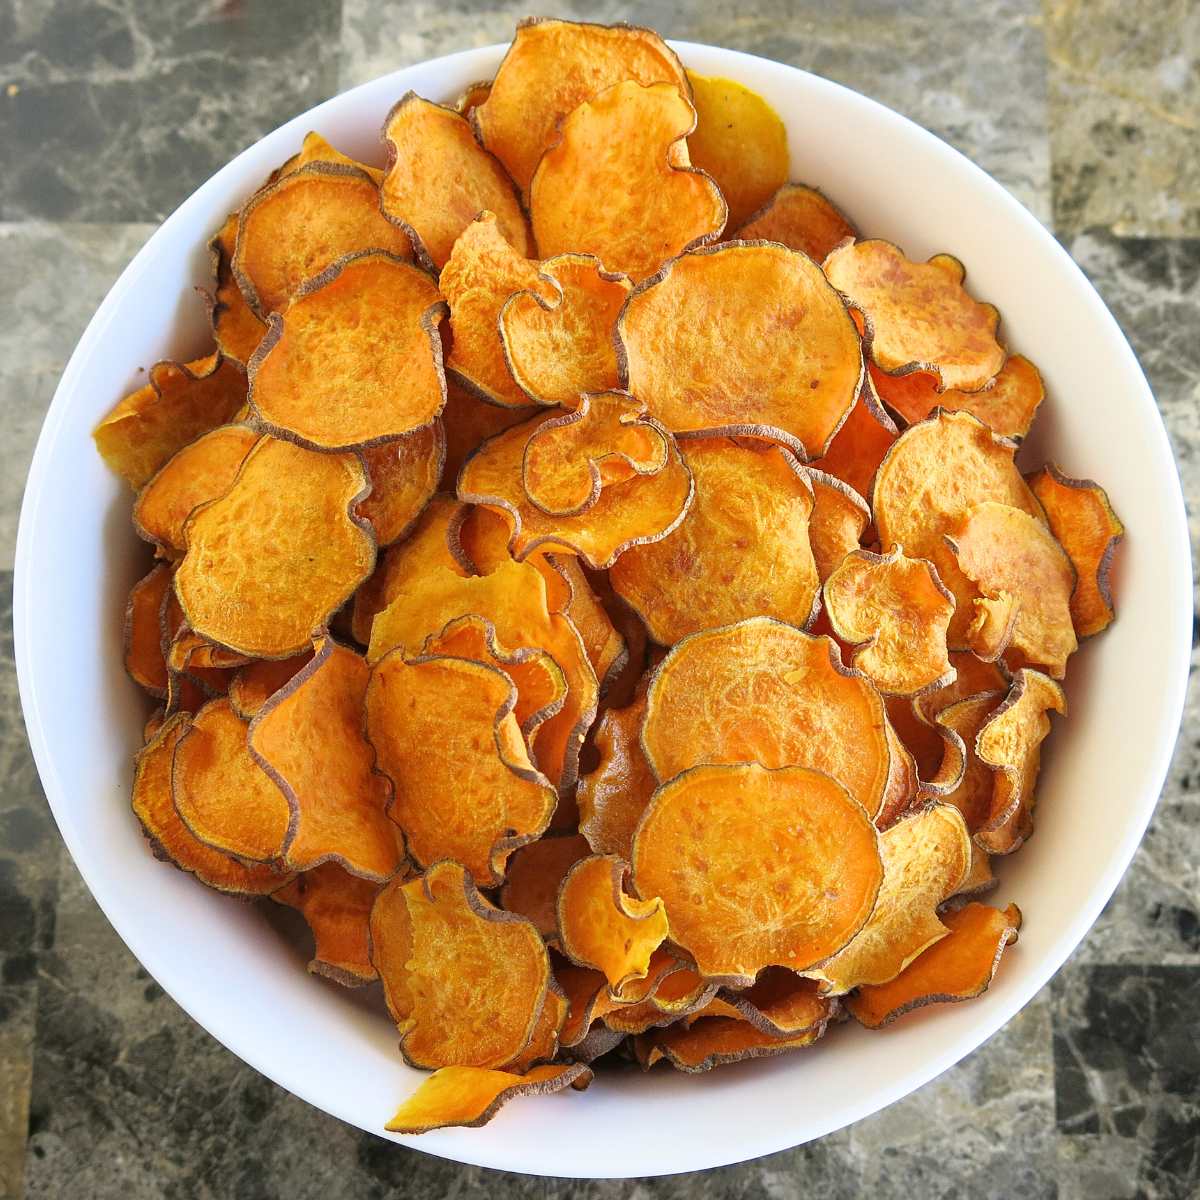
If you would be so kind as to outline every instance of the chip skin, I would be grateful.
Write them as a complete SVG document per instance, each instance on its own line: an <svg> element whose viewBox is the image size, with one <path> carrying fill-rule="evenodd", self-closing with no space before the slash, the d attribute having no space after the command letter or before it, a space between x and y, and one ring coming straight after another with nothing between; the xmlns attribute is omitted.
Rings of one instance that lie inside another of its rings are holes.
<svg viewBox="0 0 1200 1200"><path fill-rule="evenodd" d="M709 1014L731 1016L746 1022L772 1037L788 1038L823 1029L840 1008L837 999L823 994L817 982L782 967L771 967L763 971L752 986L742 991L724 990L702 1010L685 1018L689 1025Z"/></svg>
<svg viewBox="0 0 1200 1200"><path fill-rule="evenodd" d="M144 690L156 698L165 699L168 681L167 667L161 633L160 616L165 600L172 588L172 571L166 563L158 563L132 587L127 605L124 626L124 664L128 676Z"/></svg>
<svg viewBox="0 0 1200 1200"><path fill-rule="evenodd" d="M333 163L354 167L366 173L377 186L382 182L384 172L381 168L370 165L352 158L337 150L317 131L309 131L304 138L299 153L280 167L276 177L281 177L298 170L313 162Z"/></svg>
<svg viewBox="0 0 1200 1200"><path fill-rule="evenodd" d="M938 791L943 802L955 806L961 813L969 831L973 836L987 822L992 812L994 773L976 754L976 740L978 735L1004 699L1004 693L993 691L965 697L943 708L935 718L935 727L942 734L943 752L940 768L929 779L928 788Z"/></svg>
<svg viewBox="0 0 1200 1200"><path fill-rule="evenodd" d="M812 1044L823 1032L823 1028L786 1038L777 1038L744 1021L729 1017L716 1016L704 1018L689 1026L678 1025L639 1036L635 1042L635 1054L645 1070L664 1059L678 1070L690 1073L701 1073L721 1065L753 1058L769 1057Z"/></svg>
<svg viewBox="0 0 1200 1200"><path fill-rule="evenodd" d="M842 480L810 466L806 471L815 502L809 521L809 534L811 550L822 585L849 554L858 549L872 519L870 508L860 494Z"/></svg>
<svg viewBox="0 0 1200 1200"><path fill-rule="evenodd" d="M310 648L291 658L279 660L254 660L241 668L236 674L230 684L228 695L235 712L247 721L253 718L265 703L312 659L312 652Z"/></svg>
<svg viewBox="0 0 1200 1200"><path fill-rule="evenodd" d="M204 292L215 343L224 357L244 369L265 331L265 324L249 305L232 273L232 264L239 224L239 214L233 211L208 243L211 265L212 289Z"/></svg>
<svg viewBox="0 0 1200 1200"><path fill-rule="evenodd" d="M446 451L445 435L439 419L398 438L364 451L363 458L371 484L371 492L356 510L372 524L378 547L383 548L403 538L413 527L436 490L443 471Z"/></svg>
<svg viewBox="0 0 1200 1200"><path fill-rule="evenodd" d="M529 919L550 944L558 943L557 899L560 885L572 867L591 853L588 843L581 835L565 831L550 831L538 839L517 849L508 861L505 879L499 893L499 907Z"/></svg>
<svg viewBox="0 0 1200 1200"><path fill-rule="evenodd" d="M858 236L856 229L840 211L818 189L797 183L788 183L781 187L767 204L749 217L733 236L740 240L763 240L777 242L806 254L819 264L839 245Z"/></svg>

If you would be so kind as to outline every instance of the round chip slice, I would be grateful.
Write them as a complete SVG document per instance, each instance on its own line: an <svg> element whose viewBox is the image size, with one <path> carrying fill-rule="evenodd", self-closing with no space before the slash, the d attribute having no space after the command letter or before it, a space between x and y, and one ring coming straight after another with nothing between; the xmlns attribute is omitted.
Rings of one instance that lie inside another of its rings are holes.
<svg viewBox="0 0 1200 1200"><path fill-rule="evenodd" d="M564 878L576 862L588 857L590 851L587 841L578 834L551 831L538 839L517 849L508 861L505 880L499 894L500 907L529 919L549 943L558 942L557 903L559 888Z"/></svg>
<svg viewBox="0 0 1200 1200"><path fill-rule="evenodd" d="M400 540L410 531L434 493L441 477L446 451L445 436L439 419L394 441L387 442L364 451L363 458L371 483L371 493L357 507L358 514L370 521L380 549Z"/></svg>
<svg viewBox="0 0 1200 1200"><path fill-rule="evenodd" d="M820 264L839 244L857 237L857 231L842 213L817 189L801 184L787 184L780 188L771 201L747 220L735 234L736 239L774 241L806 254Z"/></svg>

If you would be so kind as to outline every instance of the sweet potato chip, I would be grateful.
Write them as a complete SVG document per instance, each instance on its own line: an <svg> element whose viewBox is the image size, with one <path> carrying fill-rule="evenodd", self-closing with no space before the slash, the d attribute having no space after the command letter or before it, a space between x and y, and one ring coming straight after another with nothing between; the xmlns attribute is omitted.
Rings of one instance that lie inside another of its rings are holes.
<svg viewBox="0 0 1200 1200"><path fill-rule="evenodd" d="M593 586L593 581L599 585L607 582L607 575L594 573L589 576L578 558L572 555L535 555L530 558L547 579L548 600L556 595L556 587L549 577L554 574L565 583L568 594L561 609L578 631L589 660L600 683L600 694L605 695L614 679L626 664L630 653L626 637L616 626ZM558 608L557 600L551 602L552 611Z"/></svg>
<svg viewBox="0 0 1200 1200"><path fill-rule="evenodd" d="M560 958L555 958L554 977L568 1001L568 1014L560 1033L559 1044L566 1050L580 1044L589 1032L594 1021L599 1020L618 1004L609 993L605 976L599 971L574 965Z"/></svg>
<svg viewBox="0 0 1200 1200"><path fill-rule="evenodd" d="M538 409L531 405L519 408L502 407L482 400L456 380L452 374L447 374L447 400L441 416L446 438L446 457L443 475L443 489L453 492L462 465L482 443L506 429L530 419Z"/></svg>
<svg viewBox="0 0 1200 1200"><path fill-rule="evenodd" d="M383 170L354 159L337 150L320 134L311 130L304 137L300 152L281 167L278 173L279 177L295 172L313 162L333 163L354 167L368 174L377 186L383 181Z"/></svg>
<svg viewBox="0 0 1200 1200"><path fill-rule="evenodd" d="M624 384L667 428L677 433L720 432L743 433L783 442L806 458L819 457L851 408L859 390L863 366L859 334L842 301L816 265L804 255L776 244L735 242L681 256L633 290L618 321L617 334Z"/></svg>
<svg viewBox="0 0 1200 1200"><path fill-rule="evenodd" d="M577 794L580 817L579 828L595 854L613 854L628 860L631 853L633 834L657 784L641 746L640 735L646 709L646 700L644 692L627 707L606 709L597 725L594 737L600 761L594 770L580 779Z"/></svg>
<svg viewBox="0 0 1200 1200"><path fill-rule="evenodd" d="M216 344L222 355L244 369L266 330L265 324L248 304L231 270L239 225L239 215L235 211L227 217L225 222L208 243L212 267L213 289L207 294L210 322Z"/></svg>
<svg viewBox="0 0 1200 1200"><path fill-rule="evenodd" d="M597 1014L611 1030L627 1035L635 1035L688 1018L713 1004L719 984L705 979L693 968L676 959L672 962L666 951L659 950L651 961L651 969L646 981L636 985L640 991L647 982L653 982L643 998L632 1003L614 1003L598 1008ZM654 962L661 955L658 966Z"/></svg>
<svg viewBox="0 0 1200 1200"><path fill-rule="evenodd" d="M533 253L533 244L517 191L501 163L479 144L466 118L453 110L424 99L410 91L390 110L381 133L388 151L388 166L380 191L380 206L385 216L410 234L431 266L439 270L447 263L456 240L484 209L495 214L501 235L524 257Z"/></svg>
<svg viewBox="0 0 1200 1200"><path fill-rule="evenodd" d="M920 780L917 774L915 761L891 725L887 720L885 728L890 756L888 780L883 801L875 818L876 827L881 830L887 829L909 810L918 797L920 789Z"/></svg>
<svg viewBox="0 0 1200 1200"><path fill-rule="evenodd" d="M842 480L819 470L809 468L806 473L815 499L809 521L809 540L819 579L824 583L847 555L859 548L860 542L871 522L871 511L862 496Z"/></svg>
<svg viewBox="0 0 1200 1200"><path fill-rule="evenodd" d="M870 1028L880 1028L908 1012L931 1003L952 1002L974 998L986 991L994 975L1005 947L1016 942L1021 922L1020 910L1013 904L1003 911L978 903L969 903L958 911L947 913L943 919L950 932L913 961L903 972L887 983L864 987L846 1000L846 1007L860 1023Z"/></svg>
<svg viewBox="0 0 1200 1200"><path fill-rule="evenodd" d="M967 874L959 885L956 893L957 897L968 897L982 895L995 888L999 881L994 875L991 866L991 856L973 841L971 864Z"/></svg>
<svg viewBox="0 0 1200 1200"><path fill-rule="evenodd" d="M612 566L610 577L615 592L640 615L653 639L667 646L688 634L761 614L806 627L819 603L820 582L809 538L809 522L815 500L806 474L787 450L774 445L719 439L688 440L679 447L696 483L693 502L680 526L660 542L627 550Z"/></svg>
<svg viewBox="0 0 1200 1200"><path fill-rule="evenodd" d="M579 834L550 832L537 840L517 849L508 862L505 880L499 894L500 907L520 915L531 921L547 941L556 942L558 938L557 904L559 887L572 866L589 855L590 851L587 841Z"/></svg>
<svg viewBox="0 0 1200 1200"><path fill-rule="evenodd" d="M985 661L968 651L950 651L949 658L957 676L945 686L912 698L912 706L916 717L930 728L934 727L937 715L950 705L964 698L986 692L1006 692L1009 685L1009 677L999 664Z"/></svg>
<svg viewBox="0 0 1200 1200"><path fill-rule="evenodd" d="M691 166L686 139L695 127L696 112L683 93L672 83L643 84L627 79L583 102L562 121L559 140L544 153L529 187L531 224L540 253L547 258L567 252L593 253L609 270L620 271L636 281L651 275L667 260L695 246L714 240L726 225L727 205L710 175Z"/></svg>
<svg viewBox="0 0 1200 1200"><path fill-rule="evenodd" d="M292 882L273 894L272 899L299 910L312 931L315 944L313 957L307 966L310 972L327 977L346 986L356 986L376 980L377 974L370 961L368 927L371 910L380 889L378 884L353 876L335 863L330 862L297 875Z"/></svg>
<svg viewBox="0 0 1200 1200"><path fill-rule="evenodd" d="M351 513L368 486L361 460L353 454L320 454L265 436L248 454L232 487L221 497L195 509L184 526L187 552L176 574L176 591L189 626L206 639L256 658L283 658L298 654L372 570L375 559L374 540Z"/></svg>
<svg viewBox="0 0 1200 1200"><path fill-rule="evenodd" d="M584 254L561 254L540 264L541 279L549 283L555 293L549 299L538 289L523 290L509 297L499 312L499 327L505 358L511 376L528 398L541 404L574 407L582 393L602 392L619 386L620 371L613 342L613 332L618 315L633 285L625 274L607 272L597 258Z"/></svg>
<svg viewBox="0 0 1200 1200"><path fill-rule="evenodd" d="M860 549L848 554L824 584L824 598L832 628L840 639L857 645L850 664L863 672L882 692L908 695L941 686L954 678L946 647L946 633L954 608L954 599L943 586L931 562L907 557L898 546L884 556Z"/></svg>
<svg viewBox="0 0 1200 1200"><path fill-rule="evenodd" d="M412 259L412 247L407 232L394 226L380 211L380 189L365 171L351 165L315 161L284 175L257 192L240 212L232 270L252 311L265 322L271 313L285 311L307 282L324 272L341 257L367 251L385 251L402 260Z"/></svg>
<svg viewBox="0 0 1200 1200"><path fill-rule="evenodd" d="M913 699L901 696L887 696L885 703L889 723L906 750L912 758L923 786L935 774L942 759L944 742L941 735L916 714ZM955 655L950 656L953 665Z"/></svg>
<svg viewBox="0 0 1200 1200"><path fill-rule="evenodd" d="M161 634L160 613L173 582L170 566L160 563L133 586L127 603L124 627L124 660L126 670L132 680L150 694L159 698L166 697L167 670Z"/></svg>
<svg viewBox="0 0 1200 1200"><path fill-rule="evenodd" d="M446 450L445 439L440 420L435 421L397 439L366 450L363 457L371 485L370 495L356 507L359 515L370 521L379 547L385 547L403 538L411 529L434 493L442 474Z"/></svg>
<svg viewBox="0 0 1200 1200"><path fill-rule="evenodd" d="M150 368L148 382L119 401L92 432L96 446L108 466L137 490L147 483L177 452L203 434L232 420L246 400L246 378L242 368L216 351L209 356L187 363L160 361Z"/></svg>
<svg viewBox="0 0 1200 1200"><path fill-rule="evenodd" d="M370 919L372 961L383 982L388 1004L401 1032L401 1051L409 1065L430 1068L449 1066L506 1067L524 1051L533 1035L544 1004L552 969L541 937L530 921L495 908L480 893L463 865L443 860L410 882L393 881L379 894Z"/></svg>
<svg viewBox="0 0 1200 1200"><path fill-rule="evenodd" d="M1011 641L1019 608L1018 599L1013 593L1003 589L997 589L995 595L978 597L972 602L973 614L965 635L965 639L972 652L983 661L993 662L1001 658Z"/></svg>
<svg viewBox="0 0 1200 1200"><path fill-rule="evenodd" d="M446 393L438 324L448 312L434 281L416 266L379 250L341 257L299 289L283 315L272 314L266 336L250 361L250 404L265 428L318 450L358 448L386 441L429 424L440 413Z"/></svg>
<svg viewBox="0 0 1200 1200"><path fill-rule="evenodd" d="M955 702L942 709L935 719L935 725L943 736L943 753L940 766L930 779L929 787L941 793L942 800L960 810L970 834L976 833L991 815L995 773L976 755L976 741L978 734L1002 701L1004 695L999 692L984 692Z"/></svg>
<svg viewBox="0 0 1200 1200"><path fill-rule="evenodd" d="M878 693L860 673L844 667L831 639L814 637L772 618L755 617L727 627L696 633L678 643L658 668L649 685L642 744L655 777L664 782L700 763L758 763L767 768L802 766L833 776L872 817L879 811L888 779L890 758L883 705Z"/></svg>
<svg viewBox="0 0 1200 1200"><path fill-rule="evenodd" d="M823 455L813 462L812 466L844 481L860 495L870 495L875 472L898 436L898 429L874 396L869 385L864 387L846 419L833 437Z"/></svg>
<svg viewBox="0 0 1200 1200"><path fill-rule="evenodd" d="M817 189L801 184L786 184L778 190L772 199L737 230L735 236L742 240L764 240L777 242L806 254L819 264L842 242L857 237L857 232L844 215Z"/></svg>
<svg viewBox="0 0 1200 1200"><path fill-rule="evenodd" d="M399 831L386 815L387 783L374 769L375 753L363 734L363 717L370 672L364 658L326 636L317 642L313 659L261 708L249 726L249 751L286 795L292 816L283 856L290 866L303 871L332 860L362 878L383 882L396 872L403 862Z"/></svg>
<svg viewBox="0 0 1200 1200"><path fill-rule="evenodd" d="M529 1042L526 1047L509 1066L512 1071L525 1074L532 1067L548 1063L558 1055L560 1033L565 1023L569 1007L567 999L551 973L548 983L546 996Z"/></svg>
<svg viewBox="0 0 1200 1200"><path fill-rule="evenodd" d="M467 86L460 95L454 106L457 112L470 119L473 110L483 104L491 93L492 81L478 81Z"/></svg>
<svg viewBox="0 0 1200 1200"><path fill-rule="evenodd" d="M366 732L378 755L379 769L392 781L393 793L388 812L404 832L409 852L422 866L446 857L459 861L482 887L495 886L504 876L505 862L514 849L544 832L558 800L548 779L533 767L515 717L516 687L503 672L483 663L448 657L407 658L397 650L375 664L366 696Z"/></svg>
<svg viewBox="0 0 1200 1200"><path fill-rule="evenodd" d="M781 967L771 967L763 971L751 987L743 991L723 990L718 997L698 1013L685 1019L689 1026L711 1011L711 1015L726 1015L747 1022L765 1034L779 1038L788 1038L823 1029L837 1010L837 1001L821 993L818 983ZM718 1004L725 1006L719 1010L713 1007Z"/></svg>
<svg viewBox="0 0 1200 1200"><path fill-rule="evenodd" d="M994 657L995 639L990 644L986 633L999 623L1012 635L999 646L1014 664L1045 668L1055 679L1064 677L1068 657L1078 648L1069 605L1076 578L1071 562L1051 532L1041 522L1024 511L1002 503L986 501L970 509L962 523L946 537L960 569L981 591L985 599L1002 602L999 616L985 604L982 610L984 636L979 639L979 657ZM1011 606L1011 620L1005 610Z"/></svg>
<svg viewBox="0 0 1200 1200"><path fill-rule="evenodd" d="M636 1042L635 1051L645 1070L664 1058L676 1069L690 1073L700 1073L721 1065L753 1058L769 1057L812 1044L823 1033L823 1027L788 1038L777 1038L740 1019L719 1016L705 1018L688 1027L678 1025L640 1036Z"/></svg>
<svg viewBox="0 0 1200 1200"><path fill-rule="evenodd" d="M936 375L942 388L972 391L982 388L1001 370L1006 353L995 337L1000 315L992 305L975 301L963 287L965 271L959 260L941 253L925 263L912 262L893 244L879 239L846 244L832 251L823 264L828 280L866 317L869 328L868 344L873 362L885 372L899 375L922 369Z"/></svg>
<svg viewBox="0 0 1200 1200"><path fill-rule="evenodd" d="M1116 547L1124 535L1124 529L1102 488L1091 480L1074 479L1061 473L1054 464L1049 464L1030 478L1030 486L1045 510L1052 532L1070 559L1077 575L1070 602L1071 615L1077 637L1083 639L1099 633L1110 624L1115 614L1109 584L1109 574Z"/></svg>

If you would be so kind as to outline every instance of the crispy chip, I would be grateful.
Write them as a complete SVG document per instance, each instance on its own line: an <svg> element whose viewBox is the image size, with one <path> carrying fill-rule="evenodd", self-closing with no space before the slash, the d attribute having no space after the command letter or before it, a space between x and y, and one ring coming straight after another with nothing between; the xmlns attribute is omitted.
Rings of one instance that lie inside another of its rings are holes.
<svg viewBox="0 0 1200 1200"><path fill-rule="evenodd" d="M533 244L517 191L501 163L479 144L467 120L455 111L424 99L410 91L394 106L385 119L382 135L388 150L388 166L380 191L380 206L385 216L410 234L428 264L439 270L447 263L456 240L484 209L495 214L500 234L523 256L533 253Z"/></svg>
<svg viewBox="0 0 1200 1200"><path fill-rule="evenodd" d="M859 334L841 299L810 258L775 244L737 242L683 255L637 287L627 301L617 325L618 352L622 362L624 384L668 428L677 433L718 432L744 433L784 442L804 457L821 456L858 395L863 368Z"/></svg>
<svg viewBox="0 0 1200 1200"><path fill-rule="evenodd" d="M356 448L384 442L428 424L440 413L446 393L437 325L448 312L434 281L419 268L384 251L369 251L340 258L301 287L282 316L272 313L267 334L251 359L249 399L254 412L268 430L319 450Z"/></svg>
<svg viewBox="0 0 1200 1200"><path fill-rule="evenodd" d="M509 1066L512 1071L524 1073L536 1065L547 1063L556 1057L559 1049L559 1037L568 1013L568 1000L551 973L544 1002L529 1042L524 1050Z"/></svg>
<svg viewBox="0 0 1200 1200"><path fill-rule="evenodd" d="M991 866L991 855L972 840L972 856L970 868L956 891L956 897L968 897L981 895L991 891L998 885L999 881L993 874Z"/></svg>
<svg viewBox="0 0 1200 1200"><path fill-rule="evenodd" d="M777 242L806 254L819 264L841 243L857 237L857 232L844 215L817 189L801 184L785 184L764 207L752 215L736 233L737 238L743 240L764 240Z"/></svg>
<svg viewBox="0 0 1200 1200"><path fill-rule="evenodd" d="M944 802L952 805L960 811L970 834L976 833L991 815L994 780L994 772L976 755L976 741L978 734L1002 701L1003 693L992 691L966 697L943 708L935 717L935 726L942 732L943 752L940 766L930 779L930 787L939 791Z"/></svg>
<svg viewBox="0 0 1200 1200"><path fill-rule="evenodd" d="M1091 480L1075 479L1062 474L1054 464L1049 464L1030 478L1031 489L1044 507L1052 532L1070 559L1077 575L1070 602L1072 620L1078 638L1091 637L1105 629L1113 620L1114 610L1109 584L1109 574L1114 553L1124 534L1124 529L1102 488Z"/></svg>
<svg viewBox="0 0 1200 1200"><path fill-rule="evenodd" d="M493 82L489 81L477 81L469 85L463 90L455 104L455 110L469 119L474 109L483 104L490 94Z"/></svg>
<svg viewBox="0 0 1200 1200"><path fill-rule="evenodd" d="M880 1028L908 1012L931 1003L953 1002L974 998L986 991L994 975L1005 947L1016 942L1021 922L1020 910L1013 904L1003 911L978 903L969 903L960 910L946 914L944 921L950 932L921 955L894 979L884 984L864 987L846 1001L846 1007L860 1023L870 1028Z"/></svg>
<svg viewBox="0 0 1200 1200"><path fill-rule="evenodd" d="M502 671L482 663L451 657L406 657L398 650L375 663L366 695L366 732L377 753L379 768L394 785L388 812L404 832L409 852L422 866L451 857L466 867L481 886L494 886L502 880L507 859L514 849L538 836L546 828L558 800L548 779L533 767L514 714L516 687Z"/></svg>
<svg viewBox="0 0 1200 1200"><path fill-rule="evenodd" d="M714 240L724 228L728 210L720 191L709 175L690 164L686 138L695 127L696 114L685 95L671 82L645 85L626 79L581 104L562 121L558 142L544 153L529 187L531 224L541 254L547 258L567 252L593 253L609 270L623 272L636 281L651 275L667 260L695 246Z"/></svg>
<svg viewBox="0 0 1200 1200"><path fill-rule="evenodd" d="M879 239L846 244L832 251L823 264L828 280L866 317L870 331L867 339L872 359L883 371L897 375L923 369L937 376L943 388L973 391L984 387L1003 367L1006 353L995 337L1000 315L992 305L975 302L962 285L966 271L957 259L941 253L923 264L910 261L894 244Z"/></svg>
<svg viewBox="0 0 1200 1200"><path fill-rule="evenodd" d="M580 835L567 832L550 832L537 840L517 849L508 862L505 880L499 894L500 907L525 917L535 925L544 938L553 943L558 940L557 898L560 885L572 866L591 853L587 841Z"/></svg>
<svg viewBox="0 0 1200 1200"><path fill-rule="evenodd" d="M229 699L235 711L247 721L253 718L265 703L312 659L312 651L308 650L290 658L279 660L255 660L239 670L230 684Z"/></svg>
<svg viewBox="0 0 1200 1200"><path fill-rule="evenodd" d="M654 981L644 998L631 1003L615 1002L597 1007L597 1014L611 1030L628 1035L636 1035L651 1029L669 1025L702 1011L714 1001L719 984L702 978L695 969L675 959L672 963L667 952L659 950L655 956L664 955L656 972L653 958L651 972L639 987L645 987L645 982Z"/></svg>
<svg viewBox="0 0 1200 1200"><path fill-rule="evenodd" d="M207 294L210 322L216 344L222 355L244 369L266 330L265 324L255 313L248 303L232 273L232 262L239 225L239 213L230 213L221 229L208 241L214 289Z"/></svg>
<svg viewBox="0 0 1200 1200"><path fill-rule="evenodd" d="M423 876L408 882L393 881L381 893L372 911L370 925L372 961L381 978L390 1010L401 1032L401 1051L410 1066L433 1068L447 1066L506 1067L524 1051L533 1035L544 1004L552 969L540 935L530 921L496 908L480 895L469 873L458 863L444 860L430 867Z"/></svg>
<svg viewBox="0 0 1200 1200"><path fill-rule="evenodd" d="M640 736L646 708L644 691L627 708L606 708L596 728L594 738L600 761L594 770L580 779L577 796L580 817L579 828L595 854L612 854L628 859L632 851L633 834L657 784L641 746Z"/></svg>
<svg viewBox="0 0 1200 1200"><path fill-rule="evenodd" d="M814 461L812 466L842 480L862 496L870 495L876 470L899 435L895 425L875 397L869 384L864 386L856 402L821 457Z"/></svg>
<svg viewBox="0 0 1200 1200"><path fill-rule="evenodd" d="M149 716L143 726L143 745L148 744L160 730L165 722L166 718L165 706L160 705Z"/></svg>
<svg viewBox="0 0 1200 1200"><path fill-rule="evenodd" d="M669 916L672 940L690 952L703 976L752 981L760 969L773 964L806 971L827 959L850 941L871 915L883 875L876 832L867 813L837 781L803 766L769 770L756 763L694 767L659 788L638 827L633 846L634 881L638 895L662 897Z"/></svg>
<svg viewBox="0 0 1200 1200"><path fill-rule="evenodd" d="M1002 665L982 660L969 651L950 651L950 661L956 672L955 678L945 686L912 698L912 706L915 714L920 721L933 728L938 714L950 705L962 699L984 692L1006 692L1009 685L1009 678Z"/></svg>
<svg viewBox="0 0 1200 1200"><path fill-rule="evenodd" d="M124 656L125 668L131 679L151 695L160 698L166 697L167 669L161 632L160 615L172 583L171 569L161 562L133 586L127 603L124 627Z"/></svg>
<svg viewBox="0 0 1200 1200"><path fill-rule="evenodd" d="M531 405L519 408L502 407L482 400L456 380L452 374L447 374L447 400L441 416L446 438L446 456L442 479L444 489L453 492L462 465L482 443L506 429L526 421L536 413L537 407Z"/></svg>
<svg viewBox="0 0 1200 1200"><path fill-rule="evenodd" d="M553 975L568 1001L568 1013L559 1037L560 1048L569 1049L580 1044L590 1031L593 1022L600 1019L618 1004L609 993L605 976L597 970L578 966L556 957Z"/></svg>
<svg viewBox="0 0 1200 1200"><path fill-rule="evenodd" d="M248 454L232 487L223 496L194 510L185 526L186 554L176 574L176 591L188 624L203 637L252 657L283 658L298 654L372 570L375 559L374 540L351 512L366 490L366 476L360 459L352 454L318 454L285 441L264 437Z"/></svg>
<svg viewBox="0 0 1200 1200"><path fill-rule="evenodd" d="M598 586L607 583L607 575L599 573L588 574L578 558L572 555L535 555L529 557L546 577L548 599L553 594L551 576L556 576L564 582L569 593L561 610L577 629L592 667L600 684L600 694L604 696L626 664L630 653L625 636L617 629L604 604L593 587L593 580ZM551 603L552 610L558 606Z"/></svg>
<svg viewBox="0 0 1200 1200"><path fill-rule="evenodd" d="M789 1038L777 1038L740 1019L717 1016L703 1019L688 1027L680 1025L643 1035L637 1039L635 1051L644 1068L648 1069L664 1058L676 1069L690 1073L700 1073L721 1065L753 1058L769 1057L809 1045L818 1039L824 1027Z"/></svg>
<svg viewBox="0 0 1200 1200"><path fill-rule="evenodd" d="M684 1018L689 1025L707 1015L725 1015L747 1022L764 1033L777 1038L788 1038L823 1029L837 1010L837 1001L821 993L818 983L783 967L770 967L763 971L751 987L743 991L724 990L700 1012Z"/></svg>
<svg viewBox="0 0 1200 1200"><path fill-rule="evenodd" d="M300 152L281 167L277 173L279 177L295 172L313 162L335 163L354 167L368 174L377 186L383 181L383 170L356 160L337 150L320 134L311 130L304 137Z"/></svg>
<svg viewBox="0 0 1200 1200"><path fill-rule="evenodd" d="M916 713L913 700L902 696L887 696L885 702L889 724L913 760L923 787L937 770L943 754L944 739ZM949 657L953 666L956 656L952 653Z"/></svg>
<svg viewBox="0 0 1200 1200"><path fill-rule="evenodd" d="M446 451L445 438L440 419L397 439L366 450L363 457L371 484L370 495L357 506L357 512L371 523L378 545L382 548L402 539L412 528L437 488L442 472Z"/></svg>
<svg viewBox="0 0 1200 1200"><path fill-rule="evenodd" d="M842 480L819 470L808 468L807 473L814 499L813 509L809 519L809 540L819 579L823 584L849 553L857 550L871 520L870 508L860 494Z"/></svg>
<svg viewBox="0 0 1200 1200"><path fill-rule="evenodd" d="M876 827L881 830L887 829L910 810L920 791L920 780L917 774L915 761L891 725L890 721L885 721L885 729L890 756L888 780L883 801L875 818Z"/></svg>

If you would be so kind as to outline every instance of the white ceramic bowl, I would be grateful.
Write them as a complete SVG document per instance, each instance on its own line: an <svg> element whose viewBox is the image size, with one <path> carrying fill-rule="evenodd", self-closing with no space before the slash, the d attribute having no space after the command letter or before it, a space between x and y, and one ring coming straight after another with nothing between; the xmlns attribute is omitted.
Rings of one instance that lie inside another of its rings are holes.
<svg viewBox="0 0 1200 1200"><path fill-rule="evenodd" d="M761 92L788 124L793 178L818 184L871 235L894 239L916 258L946 249L965 261L974 293L999 305L1006 340L1041 366L1050 392L1027 461L1053 455L1069 473L1101 479L1129 530L1114 575L1120 617L1111 630L1072 659L1069 719L1048 745L1035 838L1001 870L1000 901L1018 900L1027 923L990 992L971 1003L935 1007L875 1035L848 1025L802 1054L727 1067L700 1079L663 1070L601 1078L588 1093L515 1102L483 1130L444 1130L406 1141L426 1151L472 1164L557 1176L641 1176L711 1167L794 1146L854 1122L915 1090L980 1045L1041 988L1082 938L1117 885L1142 835L1167 770L1180 719L1191 639L1189 544L1176 468L1150 390L1119 328L1077 267L1039 223L987 175L935 137L870 100L802 71L735 52L681 43L683 61L703 73L731 77ZM128 791L146 705L121 670L120 613L146 552L129 530L130 494L103 466L88 435L97 419L157 358L190 358L206 351L207 324L190 286L206 282L206 237L313 128L352 155L379 162L378 128L391 103L408 89L444 101L495 70L503 49L492 46L406 69L338 96L276 130L217 173L165 222L127 268L94 317L67 367L41 433L27 487L17 548L15 611L17 666L29 736L48 798L75 862L115 929L167 992L228 1048L281 1086L343 1120L375 1133L420 1077L401 1064L391 1022L313 977L253 908L222 898L150 858L129 808Z"/></svg>

